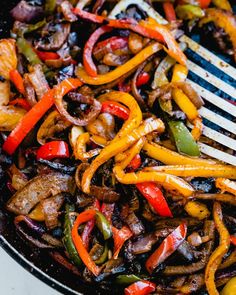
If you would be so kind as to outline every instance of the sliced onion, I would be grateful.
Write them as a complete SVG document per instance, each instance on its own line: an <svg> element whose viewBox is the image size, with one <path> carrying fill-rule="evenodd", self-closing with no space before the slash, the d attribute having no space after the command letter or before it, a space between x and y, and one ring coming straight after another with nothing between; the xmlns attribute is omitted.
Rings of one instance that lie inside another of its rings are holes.
<svg viewBox="0 0 236 295"><path fill-rule="evenodd" d="M66 20L70 22L74 22L77 21L77 17L72 11L73 6L72 5L69 1L65 0L67 1L63 1L60 6L61 6L61 9L64 16Z"/></svg>
<svg viewBox="0 0 236 295"><path fill-rule="evenodd" d="M19 21L21 22L30 23L31 21L36 19L43 15L43 8L40 6L33 6L29 4L24 0L22 0L11 10L11 14L14 19Z"/></svg>
<svg viewBox="0 0 236 295"><path fill-rule="evenodd" d="M90 112L82 119L76 118L70 115L66 109L63 102L63 96L60 89L57 89L56 93L55 91L55 103L57 108L59 112L63 117L74 125L79 126L85 126L92 121L97 117L101 110L101 103L97 100L92 98L92 106Z"/></svg>
<svg viewBox="0 0 236 295"><path fill-rule="evenodd" d="M38 64L34 66L33 65L32 71L28 76L29 79L34 88L37 95L40 100L44 94L49 90L49 86L42 69L42 66Z"/></svg>

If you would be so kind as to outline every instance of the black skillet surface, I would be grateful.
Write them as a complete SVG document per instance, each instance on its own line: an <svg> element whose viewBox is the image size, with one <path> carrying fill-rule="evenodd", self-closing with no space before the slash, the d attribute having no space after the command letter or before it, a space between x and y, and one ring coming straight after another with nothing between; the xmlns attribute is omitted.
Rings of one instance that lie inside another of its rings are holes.
<svg viewBox="0 0 236 295"><path fill-rule="evenodd" d="M26 244L17 234L13 225L12 218L8 213L4 211L4 204L9 196L1 195L0 198L0 244L8 254L12 257L26 269L41 280L50 286L67 295L84 294L92 294L96 295L103 294L121 294L117 288L112 288L103 290L94 285L93 286L86 284L79 280L77 276L74 275L58 264L45 252L37 249L33 249ZM9 31L12 26L12 20L9 14L9 12L15 5L18 1L16 0L0 0L0 39L9 36ZM199 65L201 63L198 58ZM228 58L225 59L230 62Z"/></svg>

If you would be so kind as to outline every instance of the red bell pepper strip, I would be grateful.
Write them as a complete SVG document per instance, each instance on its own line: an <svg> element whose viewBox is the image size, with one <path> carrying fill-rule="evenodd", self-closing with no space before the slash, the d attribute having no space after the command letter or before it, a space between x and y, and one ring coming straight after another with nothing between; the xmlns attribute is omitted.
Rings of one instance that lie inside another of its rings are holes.
<svg viewBox="0 0 236 295"><path fill-rule="evenodd" d="M86 224L83 231L81 236L83 243L84 246L88 251L89 247L90 235L94 228L95 224L95 218L94 218L90 220L89 220ZM92 207L92 209L99 211L100 211L100 204L98 200L96 198Z"/></svg>
<svg viewBox="0 0 236 295"><path fill-rule="evenodd" d="M230 241L232 245L236 246L236 236L232 235L230 237Z"/></svg>
<svg viewBox="0 0 236 295"><path fill-rule="evenodd" d="M101 52L104 52L104 48L106 49L106 53L110 53L128 46L128 38L126 37L113 36L103 41L98 42L94 48L93 53L95 56Z"/></svg>
<svg viewBox="0 0 236 295"><path fill-rule="evenodd" d="M187 230L187 225L184 223L182 223L170 234L164 240L161 244L148 259L145 264L147 271L151 274L158 265L160 264L172 254L174 253L184 240L186 238Z"/></svg>
<svg viewBox="0 0 236 295"><path fill-rule="evenodd" d="M92 54L94 46L102 34L109 32L113 29L107 26L102 26L92 33L85 45L83 53L83 64L86 71L90 76L95 77L97 76L97 70L92 58Z"/></svg>
<svg viewBox="0 0 236 295"><path fill-rule="evenodd" d="M51 60L55 60L60 59L59 53L58 55L56 52L48 52L40 51L36 49L35 50L35 51L39 58L43 61Z"/></svg>
<svg viewBox="0 0 236 295"><path fill-rule="evenodd" d="M145 37L151 38L156 40L167 45L168 49L166 49L169 55L175 59L181 64L186 65L187 58L181 50L176 41L169 30L163 25L159 24L152 20L152 23L145 21L140 21L140 23L133 19L119 19L121 20L113 19L107 19L101 16L86 12L80 9L74 9L74 13L78 15L82 18L89 20L93 22L101 24L106 21L108 26L115 28L122 29L127 29L135 32Z"/></svg>
<svg viewBox="0 0 236 295"><path fill-rule="evenodd" d="M42 117L52 106L54 103L54 89L50 89L42 98L39 102L30 109L21 120L10 134L6 140L3 145L3 150L7 152L8 154L12 155L25 137ZM82 85L82 82L78 79L70 78L63 81L55 87L63 90L64 95Z"/></svg>
<svg viewBox="0 0 236 295"><path fill-rule="evenodd" d="M31 105L27 102L28 101L22 98L17 98L9 102L9 105L17 105L23 108L27 111L29 111L31 109Z"/></svg>
<svg viewBox="0 0 236 295"><path fill-rule="evenodd" d="M112 228L114 243L114 250L113 257L115 260L118 256L120 251L126 240L127 240L133 235L131 231L127 226L124 226L120 229L116 229L118 228L112 227Z"/></svg>
<svg viewBox="0 0 236 295"><path fill-rule="evenodd" d="M131 161L127 167L129 169L133 171L137 170L141 165L141 163L142 163L140 154L137 154Z"/></svg>
<svg viewBox="0 0 236 295"><path fill-rule="evenodd" d="M139 87L143 85L147 84L150 79L150 75L146 72L143 72L139 74L136 81L136 86Z"/></svg>
<svg viewBox="0 0 236 295"><path fill-rule="evenodd" d="M101 24L104 22L105 22L105 17L101 16L96 14L90 13L79 8L75 8L71 11L73 11L73 13L77 15L83 19L88 20L88 21L96 23Z"/></svg>
<svg viewBox="0 0 236 295"><path fill-rule="evenodd" d="M142 280L134 283L129 286L130 287L125 288L124 294L127 295L147 295L155 291L156 287L156 284L152 282L146 280Z"/></svg>
<svg viewBox="0 0 236 295"><path fill-rule="evenodd" d="M39 159L50 160L54 158L69 158L70 154L69 153L69 149L68 144L64 141L52 141L45 144L38 149L36 157L37 157L38 161Z"/></svg>
<svg viewBox="0 0 236 295"><path fill-rule="evenodd" d="M176 19L176 15L175 10L173 4L174 3L168 2L164 2L163 4L163 8L165 15L165 16L168 21L168 22L175 21Z"/></svg>
<svg viewBox="0 0 236 295"><path fill-rule="evenodd" d="M173 217L172 213L169 208L169 207L161 191L157 185L158 184L156 184L152 182L148 182L144 183L136 184L137 189L139 190L142 195L146 198L149 203L160 216L167 217Z"/></svg>
<svg viewBox="0 0 236 295"><path fill-rule="evenodd" d="M10 79L20 93L24 95L25 93L25 89L23 79L18 71L19 70L14 69L10 71L9 76L10 74Z"/></svg>
<svg viewBox="0 0 236 295"><path fill-rule="evenodd" d="M202 9L204 9L208 8L209 4L210 6L211 0L198 0L199 4Z"/></svg>
<svg viewBox="0 0 236 295"><path fill-rule="evenodd" d="M129 111L126 107L119 103L114 101L104 101L106 102L102 102L102 107L101 112L104 112L109 113L118 117L124 120L127 120L129 117Z"/></svg>
<svg viewBox="0 0 236 295"><path fill-rule="evenodd" d="M80 258L88 269L96 276L98 276L101 270L100 269L94 262L86 249L80 236L78 233L79 226L84 223L90 221L88 220L94 219L96 214L96 210L92 209L89 209L79 214L73 225L71 235L72 233L72 239Z"/></svg>

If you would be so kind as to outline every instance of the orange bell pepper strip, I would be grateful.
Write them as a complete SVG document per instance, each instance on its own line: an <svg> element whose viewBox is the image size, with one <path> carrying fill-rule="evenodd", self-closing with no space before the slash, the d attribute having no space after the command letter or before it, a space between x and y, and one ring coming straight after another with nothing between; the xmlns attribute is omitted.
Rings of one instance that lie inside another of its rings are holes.
<svg viewBox="0 0 236 295"><path fill-rule="evenodd" d="M73 225L71 235L72 233L72 239L80 258L89 270L96 276L98 276L101 270L94 262L90 256L84 245L80 235L78 233L78 229L80 225L89 221L95 218L96 212L97 211L93 209L89 209L79 214Z"/></svg>
<svg viewBox="0 0 236 295"><path fill-rule="evenodd" d="M211 1L212 0L198 0L198 2L201 8L204 9L205 9L210 5ZM221 1L223 0L219 0Z"/></svg>
<svg viewBox="0 0 236 295"><path fill-rule="evenodd" d="M186 80L188 73L188 68L185 66L178 64L176 64L173 69L172 79L171 82L175 83L176 81L176 83L180 82L184 82Z"/></svg>
<svg viewBox="0 0 236 295"><path fill-rule="evenodd" d="M224 256L228 251L230 246L230 236L228 231L223 221L223 217L222 212L221 205L219 202L215 202L213 206L213 216L216 227L220 237L220 240L219 245L214 251L211 255L207 264L205 271L205 278L206 288L209 294L215 295L219 294L216 287L215 280L215 273L220 265Z"/></svg>
<svg viewBox="0 0 236 295"><path fill-rule="evenodd" d="M25 89L23 80L20 74L17 69L14 69L9 72L10 79L20 93L24 95L25 93Z"/></svg>
<svg viewBox="0 0 236 295"><path fill-rule="evenodd" d="M215 184L217 188L221 189L222 192L226 192L225 191L230 193L236 196L236 182L230 180L226 178L220 178L216 179L216 180ZM234 178L235 180L235 177L231 177L229 175L228 178ZM235 171L236 169L234 166L233 166L232 166ZM227 176L223 176L226 177L227 177Z"/></svg>
<svg viewBox="0 0 236 295"><path fill-rule="evenodd" d="M236 169L234 166L226 165L214 165L210 164L212 165L199 166L193 165L184 165L162 166L148 167L143 169L146 171L157 171L171 174L180 177L227 177L232 179L236 179ZM218 178L216 181L217 188L222 188L223 192L224 190L229 191L230 186L226 187L226 185L220 185L220 182ZM235 188L234 192L236 193L236 184L234 184ZM232 193L232 189L233 185L231 185L231 191ZM233 183L232 180L231 183Z"/></svg>
<svg viewBox="0 0 236 295"><path fill-rule="evenodd" d="M212 3L218 8L229 11L232 11L232 9L231 5L228 0L212 0ZM199 0L202 1L204 0Z"/></svg>
<svg viewBox="0 0 236 295"><path fill-rule="evenodd" d="M163 122L159 119L148 119L141 125L128 134L117 140L112 142L104 148L101 152L85 171L82 177L82 181L81 183L82 189L84 193L90 193L90 184L93 176L96 171L100 166L111 158L122 152L126 150L137 141L142 137L156 130L159 132L163 132L165 128Z"/></svg>
<svg viewBox="0 0 236 295"><path fill-rule="evenodd" d="M193 136L194 140L198 141L200 138L201 137L204 126L202 120L202 118L200 117L196 117L198 118L194 119L192 123L193 123L193 128L191 132L192 136Z"/></svg>
<svg viewBox="0 0 236 295"><path fill-rule="evenodd" d="M159 44L159 43L155 43L148 46L141 51L127 62L124 64L118 67L112 71L107 73L108 74L97 75L96 77L92 77L86 73L86 72L82 67L78 67L76 71L76 76L82 81L87 84L94 85L100 85L109 83L119 78L130 71L136 67L144 61L149 57L162 49L162 45Z"/></svg>
<svg viewBox="0 0 236 295"><path fill-rule="evenodd" d="M174 151L168 149L153 142L149 142L145 144L143 148L147 155L157 160L158 160L167 165L193 165L198 166L215 165L216 163L215 161L192 157L186 156L184 156Z"/></svg>
<svg viewBox="0 0 236 295"><path fill-rule="evenodd" d="M84 47L83 56L83 64L86 71L90 76L95 77L97 76L97 69L93 61L92 56L93 49L96 43L101 36L102 35L112 30L113 29L107 26L102 26L96 30L91 34Z"/></svg>
<svg viewBox="0 0 236 295"><path fill-rule="evenodd" d="M25 137L42 117L54 104L54 93L55 89L50 89L42 98L39 102L30 109L20 121L15 128L10 134L6 140L3 145L3 150L7 152L8 154L12 155ZM79 79L70 78L63 81L55 87L59 89L65 94L66 94L72 90L77 88L83 84Z"/></svg>
<svg viewBox="0 0 236 295"><path fill-rule="evenodd" d="M126 240L127 240L133 236L131 235L133 235L131 231L127 226L124 226L120 229L118 229L114 227L112 227L112 230L114 242L114 249L113 258L116 259L117 259L118 256L120 251Z"/></svg>
<svg viewBox="0 0 236 295"><path fill-rule="evenodd" d="M145 264L146 268L150 274L154 271L156 267L160 264L172 254L175 252L185 239L186 238L187 230L187 225L184 223L182 223L170 234L167 236L161 244L153 253L148 259Z"/></svg>
<svg viewBox="0 0 236 295"><path fill-rule="evenodd" d="M165 26L160 24L155 20L154 19L149 17L148 20L142 20L138 23L147 30L150 30L146 37L152 38L156 40L158 40L158 35L161 35L164 40L164 44L166 44L168 48L164 48L168 55L175 59L178 62L182 65L186 65L187 59L185 55L174 38L171 33ZM156 32L155 34L153 33Z"/></svg>
<svg viewBox="0 0 236 295"><path fill-rule="evenodd" d="M173 4L174 3L168 2L164 2L163 4L163 8L165 15L165 16L168 21L168 22L175 21L176 19L176 15L175 10Z"/></svg>

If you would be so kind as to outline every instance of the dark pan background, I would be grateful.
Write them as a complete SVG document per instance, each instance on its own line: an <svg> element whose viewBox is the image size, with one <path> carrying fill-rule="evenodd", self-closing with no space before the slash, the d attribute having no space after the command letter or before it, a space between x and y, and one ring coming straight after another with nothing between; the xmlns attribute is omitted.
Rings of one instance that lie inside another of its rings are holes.
<svg viewBox="0 0 236 295"><path fill-rule="evenodd" d="M69 272L65 269L60 267L45 251L33 250L24 242L19 237L16 233L13 225L12 218L8 213L4 211L4 204L8 196L0 196L0 244L8 253L11 256L26 269L44 282L61 292L61 293L70 295L75 294L121 294L116 287L109 290L103 291L96 286L88 286L78 279L78 277ZM15 5L19 1L15 0L0 0L0 39L9 36L9 31L12 25L12 20L10 17L9 12ZM225 59L229 62L232 63L230 59L221 55ZM230 1L235 5L235 0ZM198 39L198 36L194 36L194 39Z"/></svg>

